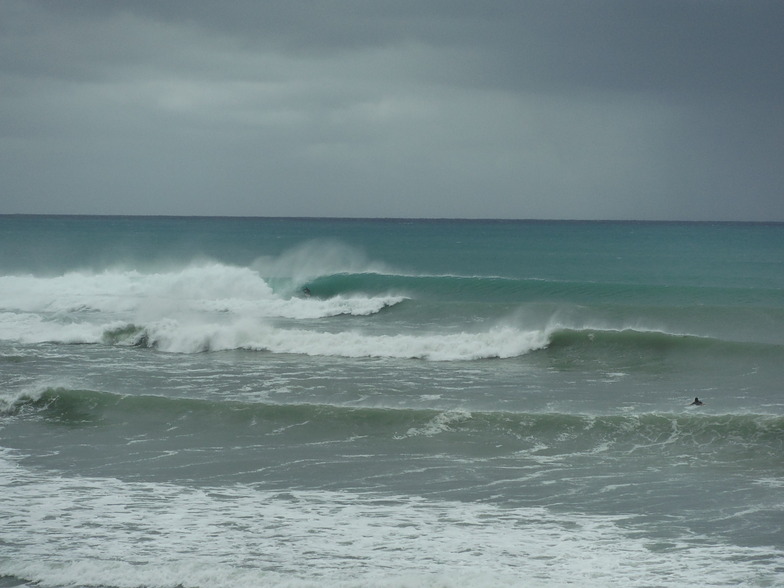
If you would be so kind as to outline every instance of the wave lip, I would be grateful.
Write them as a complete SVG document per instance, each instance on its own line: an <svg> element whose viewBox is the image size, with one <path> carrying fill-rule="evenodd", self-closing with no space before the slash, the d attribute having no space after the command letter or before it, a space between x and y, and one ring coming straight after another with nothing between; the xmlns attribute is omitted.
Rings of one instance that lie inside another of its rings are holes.
<svg viewBox="0 0 784 588"><path fill-rule="evenodd" d="M271 301L258 310L257 315L272 318L286 318L298 320L334 317L343 315L352 316L369 316L400 303L408 298L397 295L386 295L369 297L363 296L347 296L339 295L326 299L301 299L296 297Z"/></svg>

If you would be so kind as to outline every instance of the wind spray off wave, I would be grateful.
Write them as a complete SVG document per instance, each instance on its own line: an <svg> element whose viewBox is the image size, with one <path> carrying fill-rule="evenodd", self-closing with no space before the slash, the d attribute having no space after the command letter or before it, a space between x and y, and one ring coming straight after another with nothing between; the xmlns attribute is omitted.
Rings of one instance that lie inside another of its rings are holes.
<svg viewBox="0 0 784 588"><path fill-rule="evenodd" d="M347 248L326 248L327 254L316 259L313 243L272 259L259 258L250 268L210 262L153 270L109 268L99 272L73 271L57 276L0 276L0 292L3 301L0 310L0 338L27 343L95 343L148 347L168 352L191 353L237 349L322 356L412 358L436 360L462 360L515 357L547 345L547 334L543 329L498 323L478 327L430 324L398 314L385 322L329 321L335 317L370 317L407 301L411 295L411 278L394 274L368 274L382 267L365 260ZM369 293L358 287L368 275L386 276L388 289ZM320 277L314 260L307 261L308 255L322 264ZM300 284L314 284L314 295Z"/></svg>
<svg viewBox="0 0 784 588"><path fill-rule="evenodd" d="M208 263L147 273L136 270L108 269L101 272L72 272L54 277L0 276L0 338L28 343L47 342L82 343L139 343L141 338L162 350L188 352L210 349L227 349L265 345L268 334L278 331L271 321L288 319L293 322L345 315L363 316L373 314L403 301L403 296L338 295L329 299L312 298L277 292L253 269L214 263Z"/></svg>
<svg viewBox="0 0 784 588"><path fill-rule="evenodd" d="M621 321L605 327L555 320L554 315L568 314L562 310L545 306L535 316L515 311L513 306L499 304L495 319L474 322L471 315L476 308L445 296L441 300L433 299L433 284L440 288L458 285L457 292L490 292L500 285L508 288L508 280L487 277L487 287L479 285L486 279L367 273L368 265L353 263L360 273L346 273L346 265L330 264L341 272L314 277L314 267L304 269L300 278L281 277L283 263L258 263L277 276L262 276L257 269L210 262L145 272L135 269L106 269L100 272L71 272L57 276L0 276L0 338L11 341L108 344L147 347L169 352L192 353L238 349L313 356L403 358L445 361L517 357L552 345L556 349L582 344L651 342L659 345L677 341L678 333L669 334L654 328L627 329ZM314 289L304 291L297 280L306 280ZM404 304L414 299L418 305L414 310Z"/></svg>

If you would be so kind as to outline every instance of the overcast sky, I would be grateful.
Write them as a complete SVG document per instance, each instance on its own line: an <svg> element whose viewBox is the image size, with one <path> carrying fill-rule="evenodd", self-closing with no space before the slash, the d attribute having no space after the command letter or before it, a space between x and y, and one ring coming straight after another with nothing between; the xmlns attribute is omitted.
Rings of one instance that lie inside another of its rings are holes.
<svg viewBox="0 0 784 588"><path fill-rule="evenodd" d="M784 3L780 0L463 1L459 0L322 1L288 0L70 1L0 0L0 213L131 214L374 217L416 217L784 221Z"/></svg>

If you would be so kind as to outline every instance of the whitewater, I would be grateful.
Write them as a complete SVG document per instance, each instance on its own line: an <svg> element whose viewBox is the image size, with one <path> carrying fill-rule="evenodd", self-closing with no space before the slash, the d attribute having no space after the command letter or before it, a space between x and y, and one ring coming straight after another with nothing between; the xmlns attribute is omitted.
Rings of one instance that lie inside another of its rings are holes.
<svg viewBox="0 0 784 588"><path fill-rule="evenodd" d="M291 325L340 315L357 316L371 315L407 300L405 295L336 295L325 299L308 296L276 293L255 270L218 264L189 266L177 271L142 274L137 271L104 271L98 274L73 272L53 278L7 276L0 278L5 308L0 320L6 338L25 343L61 342L66 343L101 343L147 345L163 351L185 353L239 349L352 357L387 357L450 360L515 356L545 345L546 333L520 330L510 326L497 326L479 333L374 335L348 331L338 333L280 325L274 319L288 319Z"/></svg>
<svg viewBox="0 0 784 588"><path fill-rule="evenodd" d="M183 218L0 216L0 586L94 587L306 586L784 586L784 390L784 224Z"/></svg>

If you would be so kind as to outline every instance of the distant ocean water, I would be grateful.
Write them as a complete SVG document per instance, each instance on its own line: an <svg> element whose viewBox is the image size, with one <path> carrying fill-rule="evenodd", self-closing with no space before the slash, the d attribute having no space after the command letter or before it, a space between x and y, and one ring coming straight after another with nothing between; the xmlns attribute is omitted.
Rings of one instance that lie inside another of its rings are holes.
<svg viewBox="0 0 784 588"><path fill-rule="evenodd" d="M735 586L784 586L784 224L0 216L0 586L203 587Z"/></svg>

